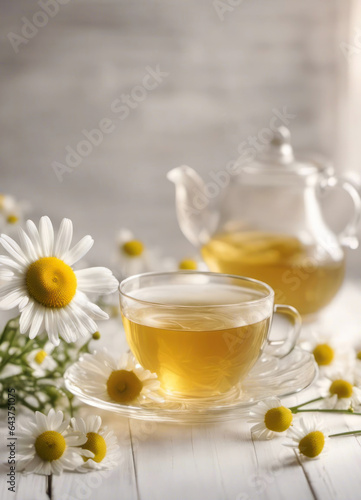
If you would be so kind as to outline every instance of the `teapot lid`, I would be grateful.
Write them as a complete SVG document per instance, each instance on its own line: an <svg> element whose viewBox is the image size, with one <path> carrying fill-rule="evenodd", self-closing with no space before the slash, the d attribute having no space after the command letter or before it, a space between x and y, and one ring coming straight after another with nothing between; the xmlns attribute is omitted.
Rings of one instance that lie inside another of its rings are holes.
<svg viewBox="0 0 361 500"><path fill-rule="evenodd" d="M296 158L291 143L291 135L289 130L284 126L279 126L274 132L270 142L261 154L258 155L255 161L246 166L242 167L242 171L248 173L268 174L277 175L277 174L286 175L306 176L328 172L332 169L331 165L323 159L318 158L314 155L308 158Z"/></svg>

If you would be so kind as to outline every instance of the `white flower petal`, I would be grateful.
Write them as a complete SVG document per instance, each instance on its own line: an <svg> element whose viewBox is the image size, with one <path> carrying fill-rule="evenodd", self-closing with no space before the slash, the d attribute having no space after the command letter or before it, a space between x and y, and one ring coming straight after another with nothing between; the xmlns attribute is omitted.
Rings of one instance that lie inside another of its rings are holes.
<svg viewBox="0 0 361 500"><path fill-rule="evenodd" d="M69 250L65 253L63 258L64 262L71 266L81 259L86 253L90 250L94 243L94 241L91 236L87 235L80 240L73 248Z"/></svg>
<svg viewBox="0 0 361 500"><path fill-rule="evenodd" d="M19 272L23 272L24 270L24 265L15 260L10 257L6 255L0 255L0 265L6 266Z"/></svg>
<svg viewBox="0 0 361 500"><path fill-rule="evenodd" d="M85 311L95 320L107 320L110 316L100 308L100 307L93 303L88 301L84 306L83 305Z"/></svg>
<svg viewBox="0 0 361 500"><path fill-rule="evenodd" d="M23 266L27 266L30 262L28 258L24 255L24 253L20 247L13 239L8 236L4 234L2 234L0 238L0 243L4 248L13 258L14 259Z"/></svg>
<svg viewBox="0 0 361 500"><path fill-rule="evenodd" d="M68 324L68 320L69 316L61 309L55 313L56 319L55 319L59 332L60 337L67 343L74 342L76 341L78 337L75 332L72 331ZM63 317L63 313L65 314Z"/></svg>
<svg viewBox="0 0 361 500"><path fill-rule="evenodd" d="M74 313L74 315L79 321L87 330L90 334L94 333L97 329L97 325L96 325L95 321L86 314L81 307L80 308L74 299L71 304L68 306L70 310Z"/></svg>
<svg viewBox="0 0 361 500"><path fill-rule="evenodd" d="M46 431L51 430L52 430L50 424L48 417L46 416L42 413L36 410L35 415L35 419L38 427L39 433L40 434ZM53 410L51 409L49 413L50 415Z"/></svg>
<svg viewBox="0 0 361 500"><path fill-rule="evenodd" d="M32 473L36 470L39 470L39 466L40 466L40 468L43 463L40 458L36 455L34 455L31 459L27 460L23 463L22 463L20 468L23 469L26 474L28 474Z"/></svg>
<svg viewBox="0 0 361 500"><path fill-rule="evenodd" d="M72 435L67 436L66 441L68 446L80 446L86 443L87 439L86 435L84 433L80 432L76 433L78 434L75 433Z"/></svg>
<svg viewBox="0 0 361 500"><path fill-rule="evenodd" d="M33 244L33 246L38 258L42 256L42 250L39 233L37 228L33 221L29 220L26 222L26 226L29 237Z"/></svg>
<svg viewBox="0 0 361 500"><path fill-rule="evenodd" d="M14 272L8 269L4 268L0 268L0 280L5 281L11 281L14 276Z"/></svg>
<svg viewBox="0 0 361 500"><path fill-rule="evenodd" d="M40 218L39 228L39 232L41 244L43 252L43 256L48 257L53 256L54 236L54 232L52 224L48 216L44 216Z"/></svg>
<svg viewBox="0 0 361 500"><path fill-rule="evenodd" d="M73 235L73 225L71 220L64 218L61 223L57 237L55 245L54 254L62 260L64 256L70 247Z"/></svg>
<svg viewBox="0 0 361 500"><path fill-rule="evenodd" d="M59 338L58 327L57 323L54 319L54 311L50 308L48 308L48 309L44 311L45 327L49 337L49 340L56 346L58 346L60 342Z"/></svg>
<svg viewBox="0 0 361 500"><path fill-rule="evenodd" d="M57 411L54 417L52 424L53 426L53 430L58 430L63 421L64 416L62 411Z"/></svg>
<svg viewBox="0 0 361 500"><path fill-rule="evenodd" d="M74 308L72 303L61 311L65 313L67 318L67 322L72 333L72 335L75 334L77 339L79 336L86 337L90 333L88 329L81 319L78 314L78 310ZM84 312L81 311L82 317ZM70 328L69 322L71 324ZM69 334L69 329L68 332Z"/></svg>
<svg viewBox="0 0 361 500"><path fill-rule="evenodd" d="M21 246L24 252L28 257L30 261L36 261L37 259L37 253L31 240L29 237L21 227L19 227L18 230L18 234Z"/></svg>
<svg viewBox="0 0 361 500"><path fill-rule="evenodd" d="M19 311L22 312L22 310L26 307L29 302L29 297L25 295L22 300L19 304Z"/></svg>
<svg viewBox="0 0 361 500"><path fill-rule="evenodd" d="M31 323L33 319L33 315L35 306L35 303L31 300L27 305L22 311L20 318L20 333L24 334L25 333L30 329Z"/></svg>
<svg viewBox="0 0 361 500"><path fill-rule="evenodd" d="M55 475L61 475L63 471L63 467L59 460L56 460L52 462L52 467L54 476Z"/></svg>
<svg viewBox="0 0 361 500"><path fill-rule="evenodd" d="M119 285L118 281L112 274L110 270L104 267L94 267L76 271L76 275L79 289L83 292L87 293L108 294L116 291Z"/></svg>
<svg viewBox="0 0 361 500"><path fill-rule="evenodd" d="M18 289L11 292L4 297L0 300L0 309L7 310L11 309L19 305L23 298L24 294L24 289Z"/></svg>
<svg viewBox="0 0 361 500"><path fill-rule="evenodd" d="M42 329L44 320L44 312L42 307L38 305L39 306L35 306L34 310L33 317L30 329L29 337L30 339L34 339Z"/></svg>

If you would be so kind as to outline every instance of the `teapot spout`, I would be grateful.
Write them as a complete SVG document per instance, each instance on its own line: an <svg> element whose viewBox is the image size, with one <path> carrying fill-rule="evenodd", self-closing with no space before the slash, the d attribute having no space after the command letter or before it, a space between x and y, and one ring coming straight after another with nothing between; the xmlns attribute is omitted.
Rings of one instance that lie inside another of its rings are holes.
<svg viewBox="0 0 361 500"><path fill-rule="evenodd" d="M167 178L174 183L176 188L176 209L178 222L181 229L186 238L195 246L202 246L207 243L217 227L219 219L219 215L218 210L213 207L213 201L206 194L205 185L202 179L193 169L184 165L168 171Z"/></svg>

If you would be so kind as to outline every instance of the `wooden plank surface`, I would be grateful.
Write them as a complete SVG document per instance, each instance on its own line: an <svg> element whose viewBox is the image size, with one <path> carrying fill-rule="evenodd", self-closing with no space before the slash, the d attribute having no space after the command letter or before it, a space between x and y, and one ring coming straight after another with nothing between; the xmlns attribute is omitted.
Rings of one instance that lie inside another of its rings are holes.
<svg viewBox="0 0 361 500"><path fill-rule="evenodd" d="M100 473L80 474L68 473L54 479L54 500L111 500L115 499L138 500L198 500L203 497L209 500L287 500L291 498L295 500L353 500L358 498L361 490L361 437L333 438L329 453L319 460L309 461L299 459L292 450L283 446L284 437L265 442L253 440L249 431L250 427L245 418L220 424L190 425L167 424L124 419L116 415L83 406L82 414L93 412L101 414L105 423L116 431L122 451L121 461L116 470ZM361 313L361 282L348 282L334 303L320 319L317 324L306 325L303 331L318 327L355 341L360 337ZM5 500L45 500L45 478L38 476L18 476L16 495L7 492L5 475L6 468L1 466L0 499ZM103 324L101 343L118 352L127 348L124 335L118 319ZM332 432L340 432L361 427L361 417L324 415L323 419ZM312 398L316 391L312 387L298 395L285 399L285 404L292 405ZM3 462L6 432L1 428L1 462Z"/></svg>

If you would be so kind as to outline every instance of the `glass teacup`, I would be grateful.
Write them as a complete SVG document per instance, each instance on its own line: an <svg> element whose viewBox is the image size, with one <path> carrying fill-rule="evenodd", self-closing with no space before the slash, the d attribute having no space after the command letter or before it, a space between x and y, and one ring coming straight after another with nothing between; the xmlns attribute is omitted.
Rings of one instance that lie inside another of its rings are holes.
<svg viewBox="0 0 361 500"><path fill-rule="evenodd" d="M216 273L185 271L181 272L151 273L133 276L123 281L120 286L120 304L127 340L132 352L143 367L157 374L163 390L177 396L192 397L213 397L227 392L245 378L260 356L266 345L272 345L272 355L285 356L293 349L300 331L301 317L295 308L285 305L274 305L274 292L268 285L253 279ZM270 341L270 329L274 312L286 314L293 324L292 330L285 340Z"/></svg>

